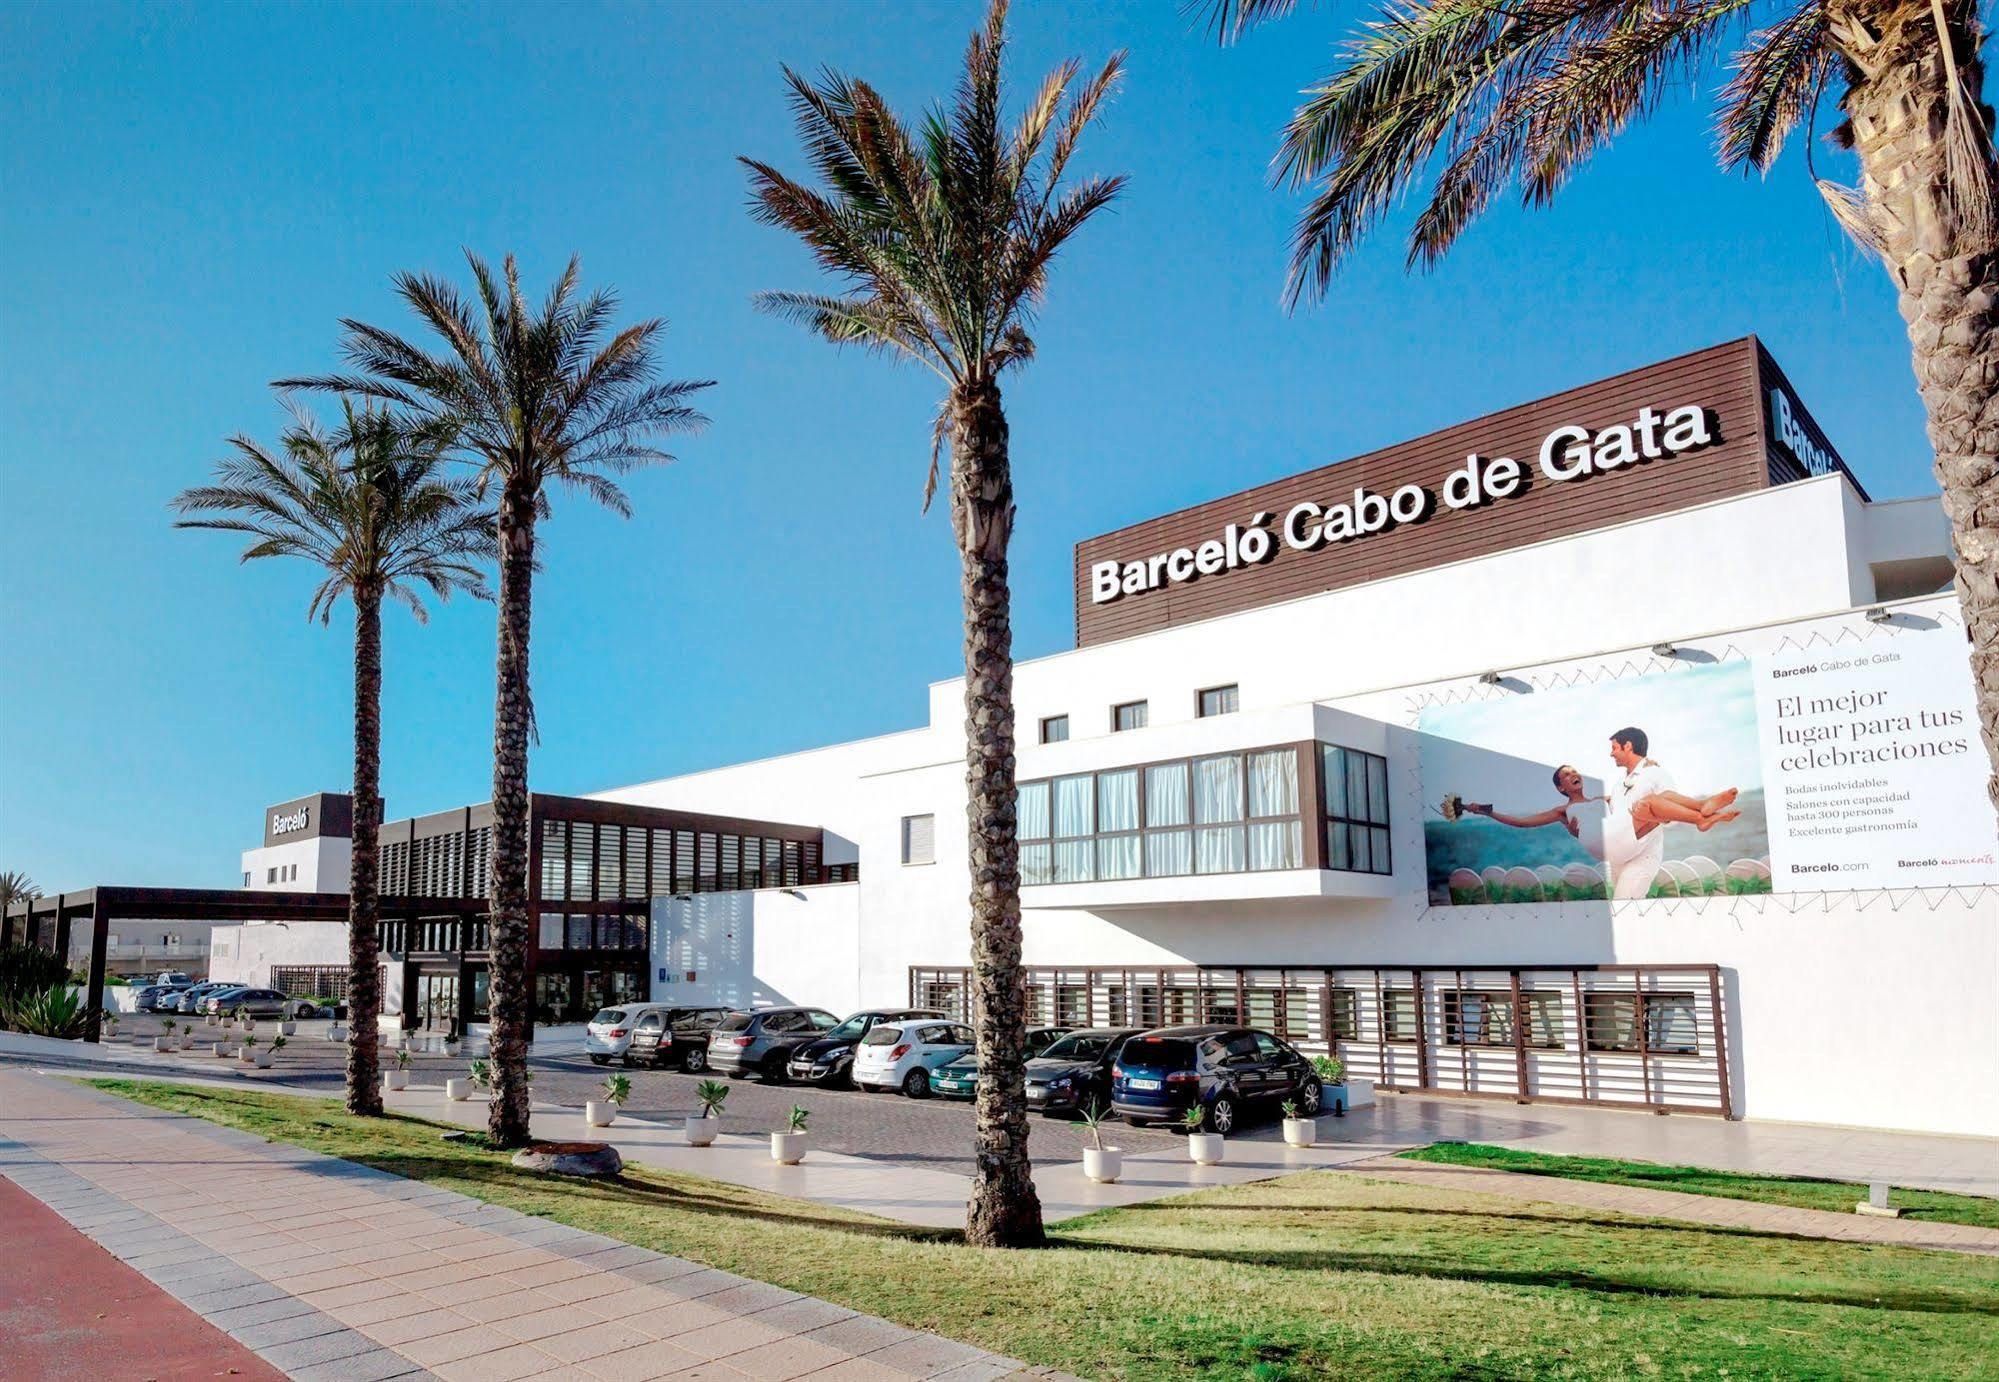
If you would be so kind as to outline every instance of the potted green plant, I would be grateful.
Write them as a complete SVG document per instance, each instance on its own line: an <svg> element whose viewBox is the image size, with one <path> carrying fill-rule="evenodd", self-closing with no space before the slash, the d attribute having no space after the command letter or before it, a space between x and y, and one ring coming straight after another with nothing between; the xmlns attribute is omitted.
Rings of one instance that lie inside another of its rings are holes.
<svg viewBox="0 0 1999 1382"><path fill-rule="evenodd" d="M1206 1108L1198 1103L1188 1109L1181 1120L1187 1133L1188 1149L1191 1160L1200 1165L1216 1165L1222 1162L1224 1155L1224 1135L1218 1132L1204 1130L1208 1121Z"/></svg>
<svg viewBox="0 0 1999 1382"><path fill-rule="evenodd" d="M458 1057L462 1049L462 1039L460 1035L454 1032L446 1034L442 1043L443 1054L452 1058Z"/></svg>
<svg viewBox="0 0 1999 1382"><path fill-rule="evenodd" d="M176 1049L175 1038L176 1025L171 1019L163 1022L159 1033L154 1039L154 1050L159 1053L171 1053Z"/></svg>
<svg viewBox="0 0 1999 1382"><path fill-rule="evenodd" d="M771 1132L771 1157L781 1165L796 1165L804 1159L807 1149L809 1111L795 1104L789 1109L785 1129Z"/></svg>
<svg viewBox="0 0 1999 1382"><path fill-rule="evenodd" d="M1312 1064L1321 1081L1322 1091L1321 1107L1331 1109L1335 1116L1343 1117L1350 1107L1372 1106L1373 1100L1373 1081L1350 1079L1342 1059L1332 1056L1313 1057Z"/></svg>
<svg viewBox="0 0 1999 1382"><path fill-rule="evenodd" d="M259 1040L253 1031L246 1032L242 1040L240 1052L240 1059L244 1064L253 1064L258 1053Z"/></svg>
<svg viewBox="0 0 1999 1382"><path fill-rule="evenodd" d="M260 1069L268 1069L272 1067L276 1053L286 1045L288 1039L281 1034L274 1038L268 1046L257 1048L252 1059L253 1066Z"/></svg>
<svg viewBox="0 0 1999 1382"><path fill-rule="evenodd" d="M617 1112L629 1098L631 1091L631 1078L623 1073L614 1073L606 1077L603 1083L605 1098L601 1100L586 1100L586 1120L591 1127L608 1127L614 1122Z"/></svg>
<svg viewBox="0 0 1999 1382"><path fill-rule="evenodd" d="M233 1033L223 1032L218 1032L213 1047L214 1054L219 1058L234 1058L237 1054L237 1049Z"/></svg>
<svg viewBox="0 0 1999 1382"><path fill-rule="evenodd" d="M468 1100L474 1088L482 1088L490 1077L487 1061L476 1059L470 1062L467 1077L448 1078L446 1082L446 1096L449 1101L460 1102Z"/></svg>
<svg viewBox="0 0 1999 1382"><path fill-rule="evenodd" d="M280 1036L289 1037L295 1035L297 1030L296 1021L291 1008L287 1007L282 1013L278 1022L278 1028Z"/></svg>
<svg viewBox="0 0 1999 1382"><path fill-rule="evenodd" d="M1092 1102L1079 1109L1078 1119L1090 1133L1091 1145L1083 1148L1083 1164L1086 1177L1094 1182L1107 1184L1116 1182L1121 1174L1122 1148L1103 1146L1101 1128L1108 1111L1100 1104Z"/></svg>
<svg viewBox="0 0 1999 1382"><path fill-rule="evenodd" d="M395 1092L407 1089L409 1081L410 1057L407 1049L398 1049L395 1053L395 1059L392 1068L381 1072L385 1090Z"/></svg>
<svg viewBox="0 0 1999 1382"><path fill-rule="evenodd" d="M1282 1103L1284 1140L1288 1145L1307 1149L1315 1144L1317 1127L1316 1119L1302 1115L1295 1100L1287 1100Z"/></svg>
<svg viewBox="0 0 1999 1382"><path fill-rule="evenodd" d="M728 1086L714 1079L706 1079L697 1084L695 1094L701 1105L700 1114L685 1118L684 1130L687 1143L692 1146L705 1147L713 1143L719 1130L721 1109L730 1092Z"/></svg>

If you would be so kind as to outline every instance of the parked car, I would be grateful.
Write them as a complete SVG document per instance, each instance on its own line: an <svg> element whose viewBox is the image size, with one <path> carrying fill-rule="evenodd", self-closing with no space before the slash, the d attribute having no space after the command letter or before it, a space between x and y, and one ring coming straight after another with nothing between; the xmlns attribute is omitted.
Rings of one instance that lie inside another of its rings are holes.
<svg viewBox="0 0 1999 1382"><path fill-rule="evenodd" d="M583 1047L592 1062L601 1066L623 1057L629 1047L634 1025L639 1017L653 1008L651 1004L624 1004L600 1009L585 1025Z"/></svg>
<svg viewBox="0 0 1999 1382"><path fill-rule="evenodd" d="M232 1014L240 1012L252 1017L287 1017L293 1009L295 1003L281 992L273 989L242 986L221 989L206 995L199 1011L222 1014Z"/></svg>
<svg viewBox="0 0 1999 1382"><path fill-rule="evenodd" d="M187 972L166 970L158 972L145 982L156 985L175 987L189 987L195 982Z"/></svg>
<svg viewBox="0 0 1999 1382"><path fill-rule="evenodd" d="M786 1065L789 1079L803 1083L833 1086L850 1083L854 1049L859 1040L880 1023L926 1019L943 1020L946 1014L934 1009L893 1008L861 1011L851 1015L822 1036L795 1049Z"/></svg>
<svg viewBox="0 0 1999 1382"><path fill-rule="evenodd" d="M345 1005L342 1001L326 999L319 995L291 999L293 1005L291 1016L298 1019L312 1019L324 1016L337 1018L343 1015Z"/></svg>
<svg viewBox="0 0 1999 1382"><path fill-rule="evenodd" d="M1223 1026L1191 1026L1156 1030L1128 1038L1112 1066L1112 1110L1134 1126L1182 1117L1190 1107L1203 1107L1207 1130L1225 1134L1235 1132L1249 1108L1292 1099L1304 1116L1318 1113L1323 1086L1307 1057L1264 1031Z"/></svg>
<svg viewBox="0 0 1999 1382"><path fill-rule="evenodd" d="M211 980L196 984L161 1002L161 1010L192 1014L203 1010L200 1005L205 998L218 991L239 986L229 982Z"/></svg>
<svg viewBox="0 0 1999 1382"><path fill-rule="evenodd" d="M716 1070L737 1079L755 1073L776 1084L785 1080L787 1062L797 1048L819 1037L838 1025L838 1019L824 1010L799 1007L788 1007L729 1013L710 1035L707 1061Z"/></svg>
<svg viewBox="0 0 1999 1382"><path fill-rule="evenodd" d="M954 1021L922 1021L878 1024L862 1038L853 1055L852 1079L856 1087L866 1090L898 1090L910 1098L925 1098L931 1093L933 1072L973 1049L976 1037L970 1028Z"/></svg>
<svg viewBox="0 0 1999 1382"><path fill-rule="evenodd" d="M698 1073L708 1068L708 1041L712 1032L728 1015L728 1009L719 1007L677 1007L651 1005L638 1014L633 1024L629 1043L623 1058L627 1065L676 1067L688 1073Z"/></svg>
<svg viewBox="0 0 1999 1382"><path fill-rule="evenodd" d="M166 1010L170 1004L177 1003L179 995L190 985L179 985L159 983L150 983L136 988L133 997L135 1011L152 1012Z"/></svg>
<svg viewBox="0 0 1999 1382"><path fill-rule="evenodd" d="M934 1072L930 1082L932 1091L941 1097L969 1099L975 1097L981 1063L975 1050L959 1057ZM1027 1059L1032 1059L1067 1034L1068 1028L1032 1028L1026 1033L1025 1051Z"/></svg>
<svg viewBox="0 0 1999 1382"><path fill-rule="evenodd" d="M1028 1107L1046 1112L1075 1111L1091 1107L1108 1108L1111 1101L1112 1069L1117 1056L1129 1038L1140 1034L1141 1029L1107 1028L1070 1031L1026 1065Z"/></svg>

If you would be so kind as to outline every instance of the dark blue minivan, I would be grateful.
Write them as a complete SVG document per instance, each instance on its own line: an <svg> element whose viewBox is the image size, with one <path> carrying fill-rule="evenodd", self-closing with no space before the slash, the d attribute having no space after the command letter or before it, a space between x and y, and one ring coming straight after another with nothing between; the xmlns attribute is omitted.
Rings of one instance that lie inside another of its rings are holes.
<svg viewBox="0 0 1999 1382"><path fill-rule="evenodd" d="M1203 1108L1206 1130L1226 1134L1236 1131L1252 1106L1272 1107L1285 1100L1294 1101L1302 1117L1317 1115L1322 1101L1322 1083L1308 1058L1276 1037L1262 1031L1224 1026L1190 1026L1155 1030L1128 1039L1119 1054L1112 1071L1112 1110L1134 1126L1156 1121L1180 1122L1191 1107Z"/></svg>

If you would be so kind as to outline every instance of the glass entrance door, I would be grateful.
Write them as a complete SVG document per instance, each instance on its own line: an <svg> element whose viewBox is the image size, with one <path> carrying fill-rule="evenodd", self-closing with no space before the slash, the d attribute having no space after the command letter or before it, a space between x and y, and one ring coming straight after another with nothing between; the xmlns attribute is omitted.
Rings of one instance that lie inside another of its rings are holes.
<svg viewBox="0 0 1999 1382"><path fill-rule="evenodd" d="M422 1029L429 1032L449 1033L455 1030L458 1010L459 984L456 974L425 974L418 975L417 986L418 1013Z"/></svg>

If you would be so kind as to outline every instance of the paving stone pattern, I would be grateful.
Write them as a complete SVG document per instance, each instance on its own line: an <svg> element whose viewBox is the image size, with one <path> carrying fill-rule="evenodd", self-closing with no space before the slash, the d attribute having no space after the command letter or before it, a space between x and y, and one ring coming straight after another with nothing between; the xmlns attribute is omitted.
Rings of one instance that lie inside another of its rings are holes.
<svg viewBox="0 0 1999 1382"><path fill-rule="evenodd" d="M501 1382L524 1378L627 1379L982 1379L1058 1375L818 1300L310 1151L135 1104L49 1076L0 1069L0 1172L197 1312L301 1382L372 1382L392 1378Z"/></svg>

